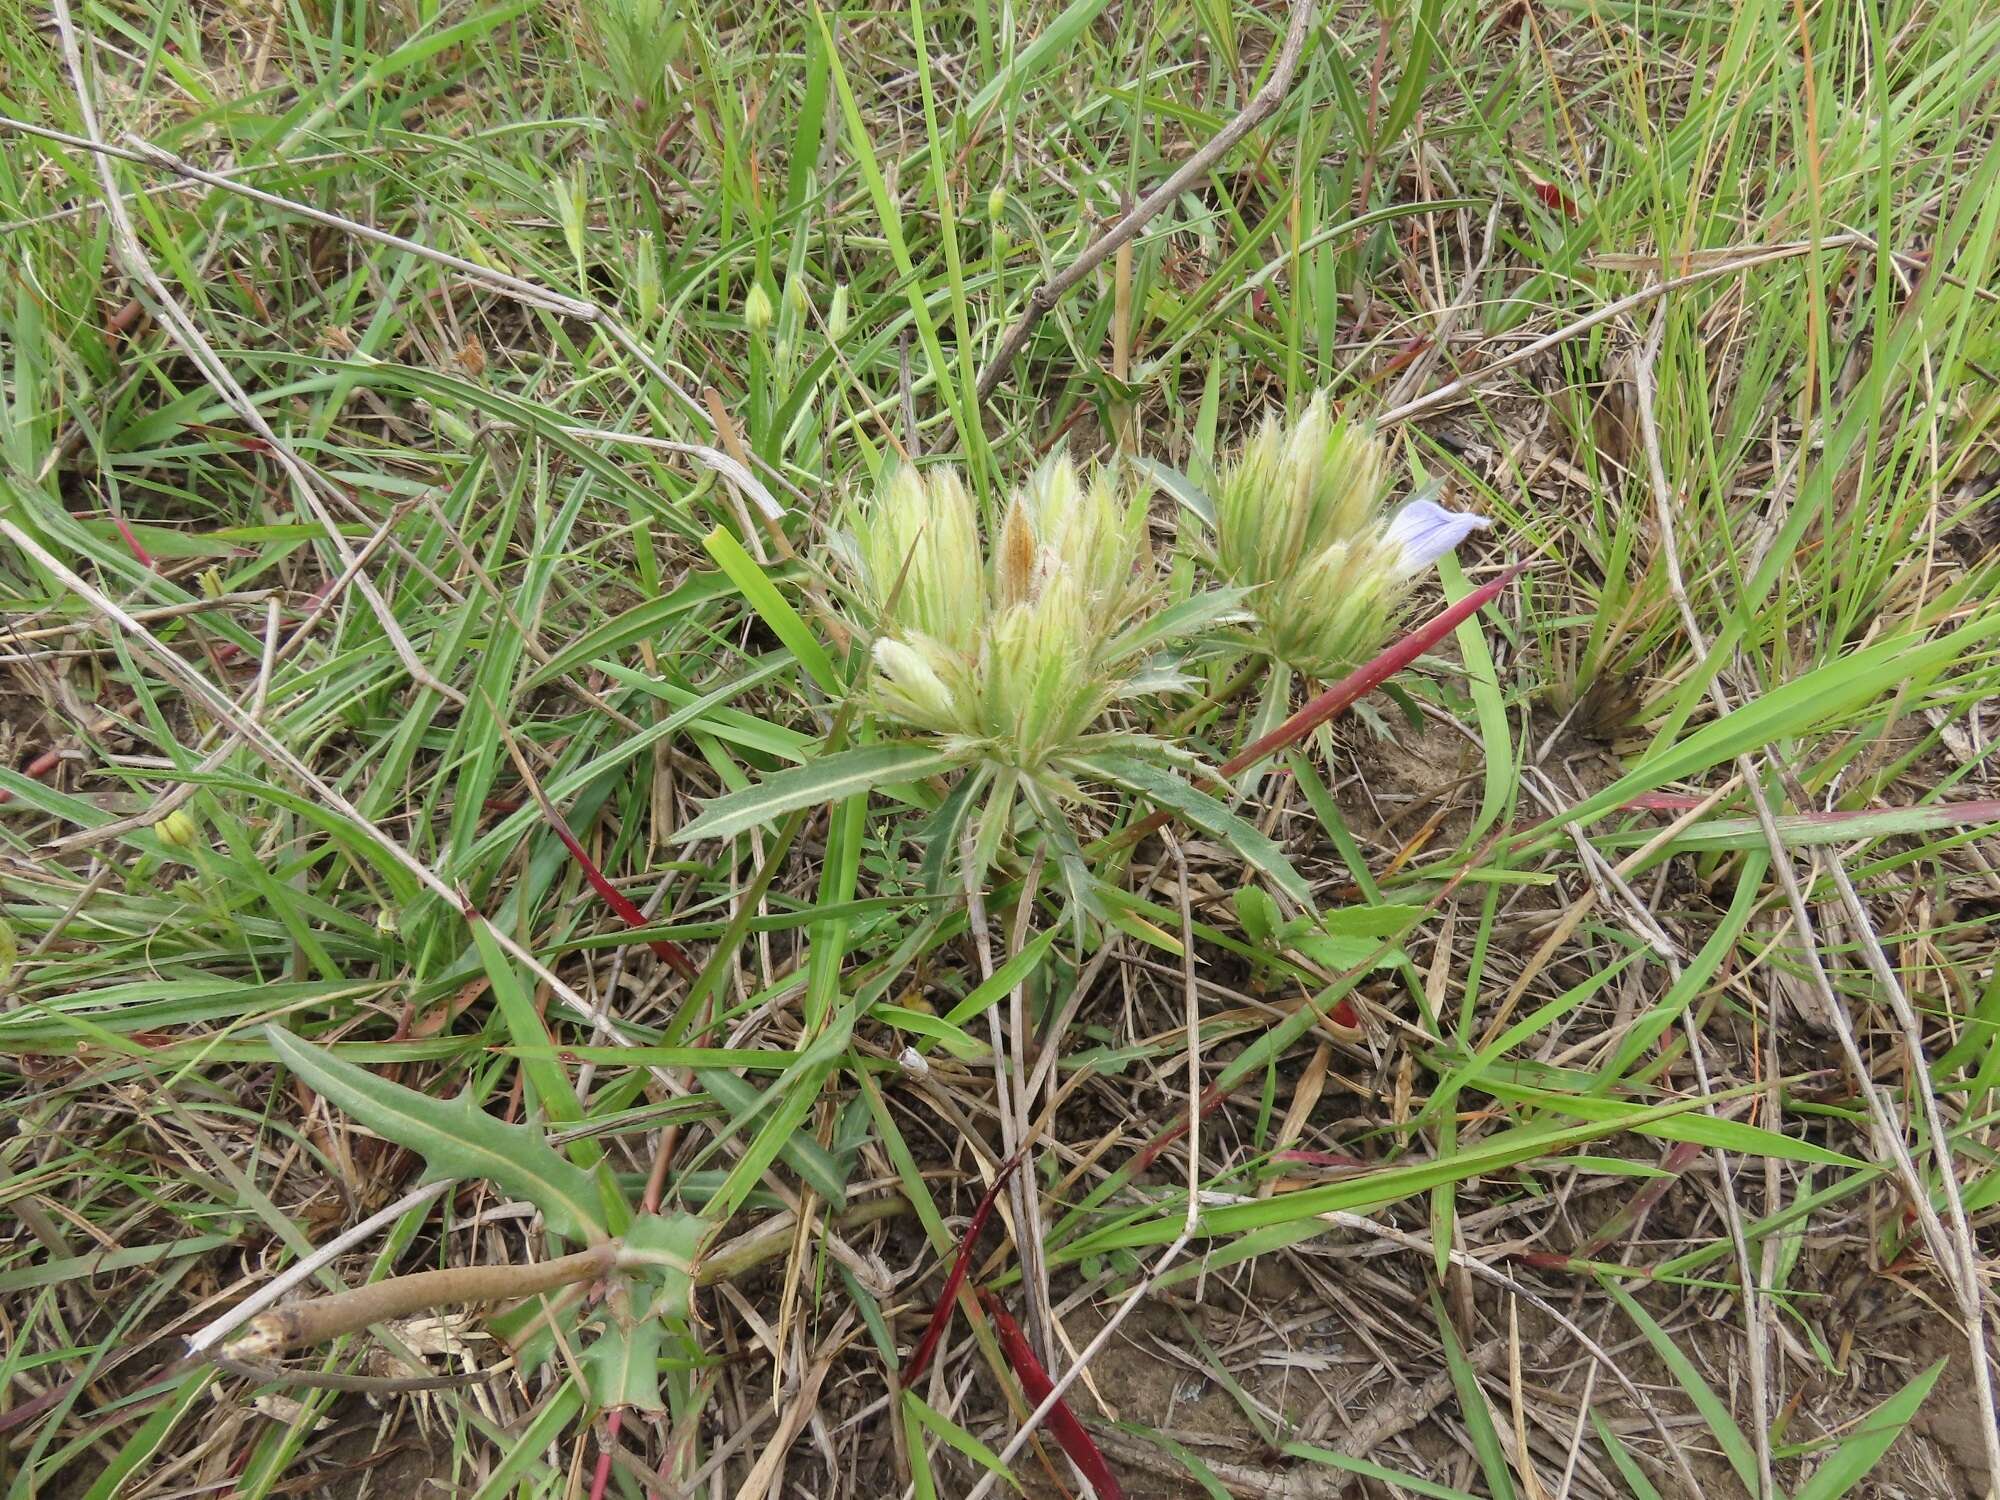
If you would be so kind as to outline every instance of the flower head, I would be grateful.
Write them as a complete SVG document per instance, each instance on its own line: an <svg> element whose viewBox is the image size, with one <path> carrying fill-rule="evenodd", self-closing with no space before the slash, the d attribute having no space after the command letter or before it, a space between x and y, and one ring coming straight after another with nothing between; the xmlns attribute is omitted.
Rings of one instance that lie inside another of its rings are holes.
<svg viewBox="0 0 2000 1500"><path fill-rule="evenodd" d="M1250 590L1258 643L1271 656L1314 678L1338 677L1379 649L1416 577L1471 532L1488 524L1483 519L1447 511L1426 498L1410 502L1392 519L1385 519L1386 458L1381 444L1365 431L1333 417L1323 394L1289 427L1268 418L1221 479L1216 496L1216 566L1229 581Z"/></svg>
<svg viewBox="0 0 2000 1500"><path fill-rule="evenodd" d="M1087 748L1096 722L1134 679L1142 654L1120 634L1143 615L1154 589L1145 551L1144 497L1128 496L1102 471L1085 477L1060 457L1044 465L1008 500L988 557L982 559L973 499L953 472L903 468L890 475L854 520L852 557L857 593L874 616L872 705L883 718L938 737L974 756L1036 776L1059 793L1068 785L1058 763Z"/></svg>

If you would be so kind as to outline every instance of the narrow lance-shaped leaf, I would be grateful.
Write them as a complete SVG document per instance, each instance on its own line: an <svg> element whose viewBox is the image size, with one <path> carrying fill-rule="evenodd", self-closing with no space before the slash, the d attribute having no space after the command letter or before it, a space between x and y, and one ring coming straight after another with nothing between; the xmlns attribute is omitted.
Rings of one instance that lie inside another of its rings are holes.
<svg viewBox="0 0 2000 1500"><path fill-rule="evenodd" d="M592 1177L556 1153L536 1130L524 1125L509 1125L486 1114L466 1095L445 1103L384 1079L306 1043L281 1027L267 1026L266 1036L280 1060L313 1088L377 1134L420 1154L426 1162L425 1179L483 1178L534 1204L543 1214L551 1231L566 1238L596 1244L608 1238Z"/></svg>
<svg viewBox="0 0 2000 1500"><path fill-rule="evenodd" d="M1274 880L1299 905L1310 910L1313 904L1309 886L1293 867L1277 844L1213 797L1197 789L1164 768L1139 759L1114 753L1095 756L1085 763L1089 769L1145 797L1204 832L1224 841L1242 858Z"/></svg>
<svg viewBox="0 0 2000 1500"><path fill-rule="evenodd" d="M1941 1358L1864 1416L1842 1443L1795 1492L1795 1500L1841 1500L1870 1472L1914 1418L1948 1362Z"/></svg>
<svg viewBox="0 0 2000 1500"><path fill-rule="evenodd" d="M1757 1485L1756 1460L1749 1441L1730 1413L1729 1408L1704 1381L1686 1352L1616 1281L1600 1275L1600 1284L1631 1318L1707 1422L1733 1469L1748 1491L1755 1493Z"/></svg>
<svg viewBox="0 0 2000 1500"><path fill-rule="evenodd" d="M711 801L697 819L676 831L670 842L680 844L709 838L724 839L799 809L835 801L887 784L921 778L948 770L960 762L959 755L919 745L892 742L844 751L771 776L756 785Z"/></svg>

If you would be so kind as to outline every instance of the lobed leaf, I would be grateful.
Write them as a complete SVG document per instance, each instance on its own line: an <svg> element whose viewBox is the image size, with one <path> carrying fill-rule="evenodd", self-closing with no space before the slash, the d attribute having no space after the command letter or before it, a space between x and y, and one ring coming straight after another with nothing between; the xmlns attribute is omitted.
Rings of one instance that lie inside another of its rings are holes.
<svg viewBox="0 0 2000 1500"><path fill-rule="evenodd" d="M539 1132L525 1125L509 1125L482 1112L467 1094L444 1103L370 1073L273 1025L265 1033L277 1057L295 1074L370 1130L423 1156L426 1179L484 1178L537 1206L555 1235L596 1245L610 1237L591 1176L553 1151Z"/></svg>

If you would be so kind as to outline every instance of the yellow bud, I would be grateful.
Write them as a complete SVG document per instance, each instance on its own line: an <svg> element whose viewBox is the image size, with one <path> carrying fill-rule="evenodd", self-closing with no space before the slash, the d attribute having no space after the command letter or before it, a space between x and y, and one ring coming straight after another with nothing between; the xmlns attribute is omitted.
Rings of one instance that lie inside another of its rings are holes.
<svg viewBox="0 0 2000 1500"><path fill-rule="evenodd" d="M378 910L375 917L375 926L378 932L385 936L395 936L398 931L398 923L396 915L391 909L385 907Z"/></svg>
<svg viewBox="0 0 2000 1500"><path fill-rule="evenodd" d="M826 324L827 338L837 344L847 331L849 323L849 288L843 283L835 288Z"/></svg>
<svg viewBox="0 0 2000 1500"><path fill-rule="evenodd" d="M753 282L745 298L743 309L744 323L752 335L761 337L770 329L775 317L775 310L770 297L760 284Z"/></svg>
<svg viewBox="0 0 2000 1500"><path fill-rule="evenodd" d="M993 187L988 196L986 207L988 220L998 223L1006 209L1007 195L1004 184L998 184Z"/></svg>
<svg viewBox="0 0 2000 1500"><path fill-rule="evenodd" d="M195 843L199 830L194 820L187 812L177 809L170 812L154 825L154 831L163 843L180 848L190 848Z"/></svg>

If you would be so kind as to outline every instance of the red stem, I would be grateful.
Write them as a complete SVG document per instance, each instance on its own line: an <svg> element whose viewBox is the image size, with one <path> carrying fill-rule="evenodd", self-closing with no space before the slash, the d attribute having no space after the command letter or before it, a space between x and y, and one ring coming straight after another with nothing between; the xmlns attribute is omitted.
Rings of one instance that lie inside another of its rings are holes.
<svg viewBox="0 0 2000 1500"><path fill-rule="evenodd" d="M566 823L552 805L544 802L543 810L557 835L583 872L588 882L621 919L633 928L642 928L647 924L644 915L634 903L613 885L590 858ZM647 944L653 952L687 980L695 981L700 973L689 956L679 945L665 939L650 939Z"/></svg>
<svg viewBox="0 0 2000 1500"><path fill-rule="evenodd" d="M602 1442L589 1493L589 1500L603 1500L607 1490L612 1463L623 1415L623 1407L616 1407L607 1414L605 1435Z"/></svg>
<svg viewBox="0 0 2000 1500"><path fill-rule="evenodd" d="M1505 590L1527 565L1518 562L1411 632L1344 679L1323 691L1281 724L1223 763L1216 775L1227 780L1302 739L1405 668ZM1116 838L1117 845L1132 844L1167 823L1172 814L1161 809L1131 825Z"/></svg>
<svg viewBox="0 0 2000 1500"><path fill-rule="evenodd" d="M958 1247L942 1290L921 1340L899 1376L899 1385L909 1389L928 1367L943 1336L950 1324L957 1297L968 1270L972 1251L996 1204L999 1194L1019 1164L1019 1154L1004 1163L979 1201Z"/></svg>
<svg viewBox="0 0 2000 1500"><path fill-rule="evenodd" d="M1135 1154L1126 1170L1134 1176L1145 1170L1170 1146L1190 1130L1190 1120L1185 1117L1163 1129ZM1212 1083L1203 1092L1198 1101L1198 1115L1204 1120L1225 1101L1231 1091Z"/></svg>
<svg viewBox="0 0 2000 1500"><path fill-rule="evenodd" d="M1124 1492L1100 1449L1068 1406L1059 1399L1045 1419L1049 1431L1096 1492L1098 1500L1124 1500ZM1032 1408L1039 1408L1055 1388L1017 1323L993 1295L982 1289L979 1298L994 1326L1000 1344Z"/></svg>

